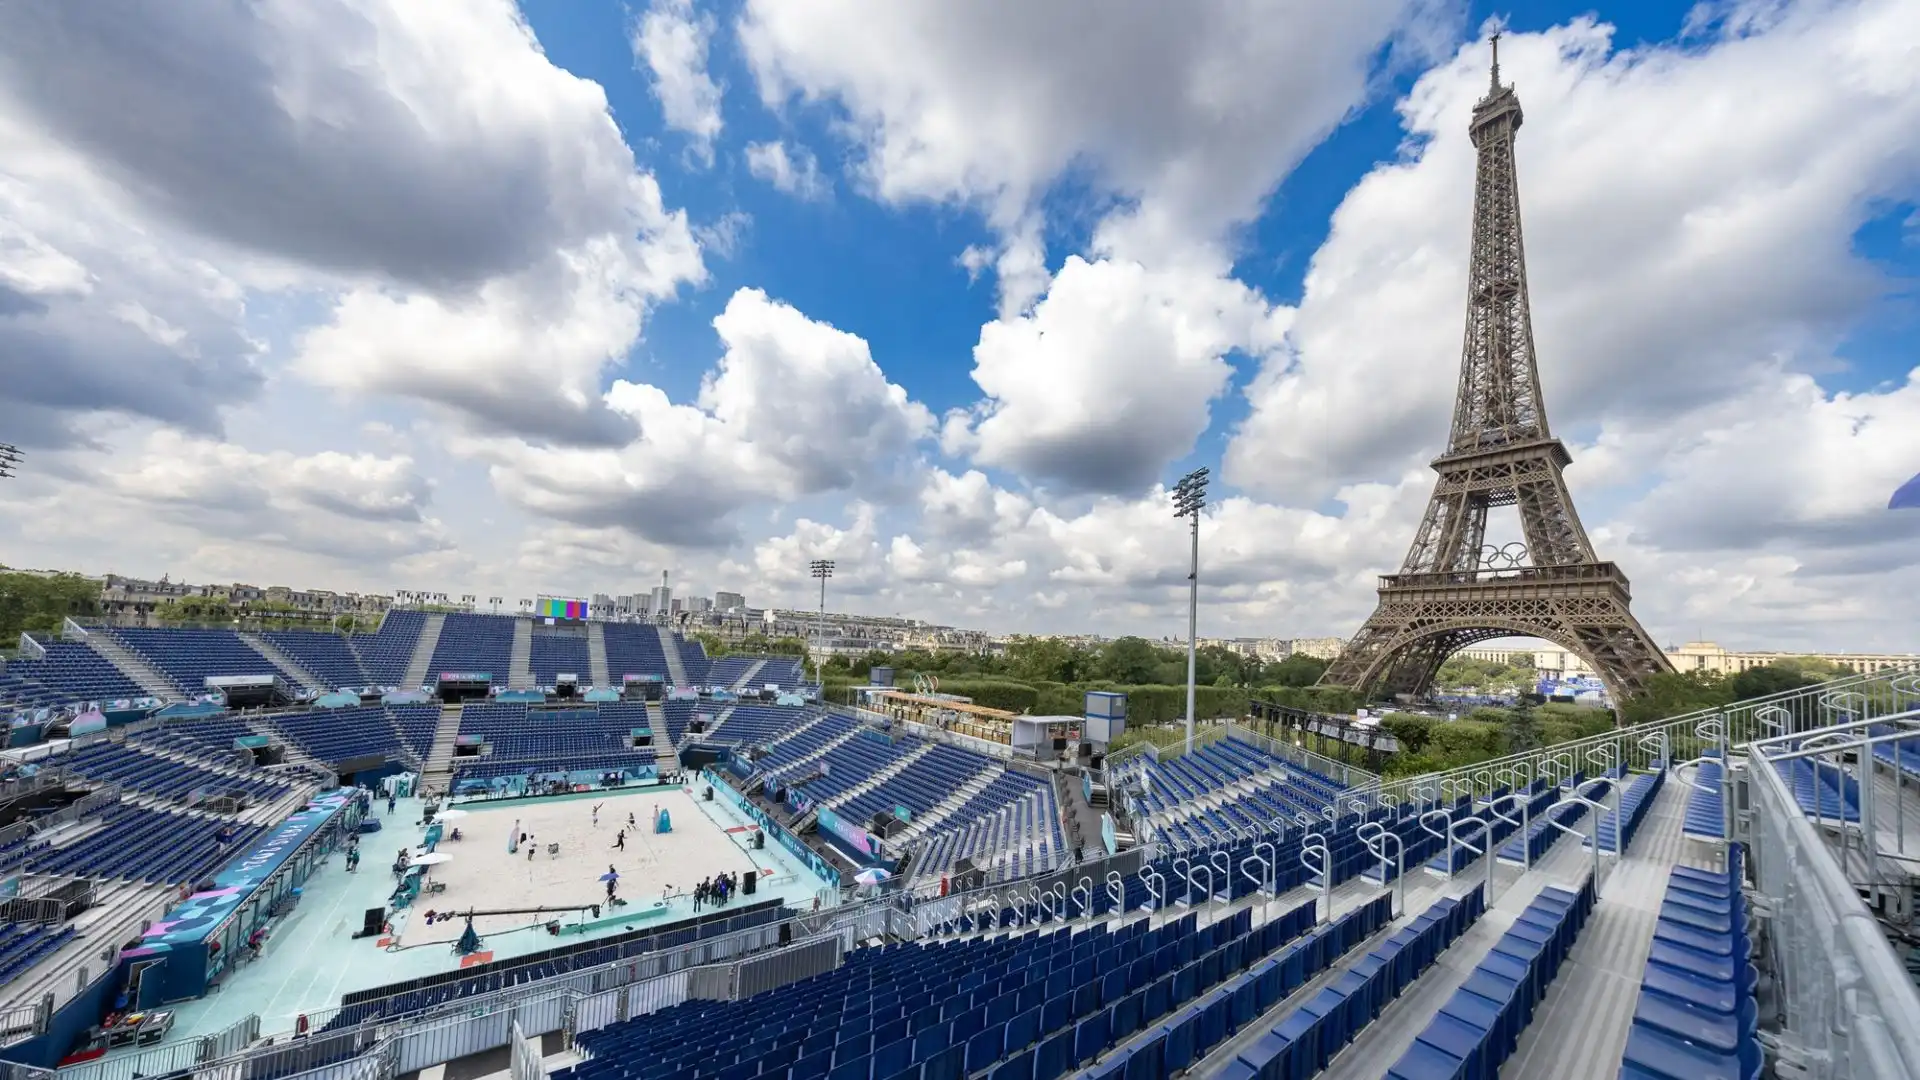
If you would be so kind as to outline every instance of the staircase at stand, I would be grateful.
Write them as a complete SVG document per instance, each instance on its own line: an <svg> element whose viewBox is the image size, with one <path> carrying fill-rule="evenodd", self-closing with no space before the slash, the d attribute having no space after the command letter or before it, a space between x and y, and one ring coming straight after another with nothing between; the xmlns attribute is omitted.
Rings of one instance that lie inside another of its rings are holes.
<svg viewBox="0 0 1920 1080"><path fill-rule="evenodd" d="M697 738L706 739L711 738L732 715L736 708L730 705L723 709L717 716L712 724ZM696 737L689 728L683 742L694 741Z"/></svg>
<svg viewBox="0 0 1920 1080"><path fill-rule="evenodd" d="M807 721L788 731L768 741L761 747L761 751L769 751L817 725L829 714L821 712L810 717Z"/></svg>
<svg viewBox="0 0 1920 1080"><path fill-rule="evenodd" d="M809 774L828 753L854 737L862 731L863 727L856 725L825 743L810 756L783 769L768 772L769 778L775 778Z"/></svg>
<svg viewBox="0 0 1920 1080"><path fill-rule="evenodd" d="M317 692L326 692L332 688L285 652L269 641L253 633L239 632L240 639L285 672L292 675L306 689Z"/></svg>
<svg viewBox="0 0 1920 1080"><path fill-rule="evenodd" d="M682 660L677 636L663 624L655 626L666 661L671 685L683 687L688 685L686 672Z"/></svg>
<svg viewBox="0 0 1920 1080"><path fill-rule="evenodd" d="M461 706L456 703L442 704L440 717L431 750L422 769L422 786L444 791L450 783L452 772L452 761L461 718Z"/></svg>
<svg viewBox="0 0 1920 1080"><path fill-rule="evenodd" d="M649 701L647 705L650 729L655 733L653 745L656 753L656 770L659 775L677 774L681 769L676 749L667 733L666 719L663 704L657 701Z"/></svg>
<svg viewBox="0 0 1920 1080"><path fill-rule="evenodd" d="M532 620L518 617L514 625L514 637L511 649L508 682L508 689L529 690L534 688L534 678L531 669Z"/></svg>
<svg viewBox="0 0 1920 1080"><path fill-rule="evenodd" d="M609 689L621 689L612 685L607 659L604 624L596 621L588 623L589 672L592 686L596 688Z"/></svg>
<svg viewBox="0 0 1920 1080"><path fill-rule="evenodd" d="M428 677L430 664L445 623L445 614L430 614L423 623L418 641L403 678L403 689L414 690L425 684Z"/></svg>
<svg viewBox="0 0 1920 1080"><path fill-rule="evenodd" d="M758 661L731 684L730 690L739 691L751 685L753 678L759 674L766 665L767 661L763 659Z"/></svg>
<svg viewBox="0 0 1920 1080"><path fill-rule="evenodd" d="M183 699L183 694L173 681L122 645L108 633L99 631L88 632L86 640L89 645L147 693L164 701L177 701Z"/></svg>

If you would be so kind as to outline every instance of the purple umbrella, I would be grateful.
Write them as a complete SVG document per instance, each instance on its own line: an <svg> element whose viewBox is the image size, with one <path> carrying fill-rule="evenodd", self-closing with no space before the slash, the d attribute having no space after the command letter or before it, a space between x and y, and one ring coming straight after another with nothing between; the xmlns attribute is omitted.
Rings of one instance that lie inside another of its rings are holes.
<svg viewBox="0 0 1920 1080"><path fill-rule="evenodd" d="M1916 475L1894 493L1888 505L1888 509L1920 509L1920 475Z"/></svg>

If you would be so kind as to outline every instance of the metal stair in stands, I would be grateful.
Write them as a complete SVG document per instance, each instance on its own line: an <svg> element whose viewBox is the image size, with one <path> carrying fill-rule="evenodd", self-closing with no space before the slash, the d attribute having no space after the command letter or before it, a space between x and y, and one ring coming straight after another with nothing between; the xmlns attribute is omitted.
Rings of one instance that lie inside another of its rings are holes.
<svg viewBox="0 0 1920 1080"><path fill-rule="evenodd" d="M422 626L419 638L403 678L403 689L412 690L425 685L428 677L430 663L445 624L445 615L436 613L428 616Z"/></svg>

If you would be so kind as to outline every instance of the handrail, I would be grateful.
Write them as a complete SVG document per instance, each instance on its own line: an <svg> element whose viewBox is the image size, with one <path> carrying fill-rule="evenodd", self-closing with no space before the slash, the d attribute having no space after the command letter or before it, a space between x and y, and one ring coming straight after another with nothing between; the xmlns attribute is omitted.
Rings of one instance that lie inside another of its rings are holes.
<svg viewBox="0 0 1920 1080"><path fill-rule="evenodd" d="M1125 895L1124 880L1118 872L1109 870L1105 883L1107 892L1112 901L1112 911L1115 916L1124 915L1125 911L1124 901Z"/></svg>
<svg viewBox="0 0 1920 1080"><path fill-rule="evenodd" d="M1386 853L1387 841L1391 840L1395 853L1394 874L1392 884L1399 913L1404 914L1404 882L1405 874L1404 843L1399 835L1389 830L1380 822L1366 822L1356 831L1370 852L1380 859L1382 877L1386 879L1388 866Z"/></svg>
<svg viewBox="0 0 1920 1080"><path fill-rule="evenodd" d="M1223 882L1229 895L1231 894L1231 857L1225 849L1217 849L1209 855L1207 862L1210 868L1219 870Z"/></svg>
<svg viewBox="0 0 1920 1080"><path fill-rule="evenodd" d="M1670 745L1667 730L1662 730L1641 736L1636 743L1641 749L1650 751L1657 748L1658 753L1656 759L1664 765L1670 764Z"/></svg>
<svg viewBox="0 0 1920 1080"><path fill-rule="evenodd" d="M1331 857L1322 834L1316 832L1309 834L1304 838L1300 858L1304 867L1311 873L1318 874L1323 882L1320 886L1314 886L1310 880L1305 884L1311 889L1316 889L1326 895L1326 920L1331 921L1332 907ZM1316 870L1310 856L1317 856L1321 865Z"/></svg>
<svg viewBox="0 0 1920 1080"><path fill-rule="evenodd" d="M1452 823L1449 828L1449 844L1456 844L1474 853L1476 859L1485 857L1485 895L1490 905L1494 897L1496 881L1494 871L1497 860L1492 851L1491 824L1483 818L1469 817ZM1474 846L1459 837L1462 831L1470 831L1476 827L1478 828L1486 846L1484 850ZM1452 880L1452 856L1449 848L1448 867L1448 879Z"/></svg>
<svg viewBox="0 0 1920 1080"><path fill-rule="evenodd" d="M1165 877L1150 865L1143 866L1139 872L1144 887L1153 900L1150 910L1155 911L1163 910L1167 903Z"/></svg>
<svg viewBox="0 0 1920 1080"><path fill-rule="evenodd" d="M1583 842L1589 841L1593 852L1593 865L1591 874L1597 896L1602 885L1599 836L1606 814L1614 811L1603 802L1589 798L1580 792L1601 780L1597 778L1584 784L1572 794L1563 796L1561 803L1581 803L1591 808L1594 823L1591 835L1581 833L1558 819L1555 815L1549 814L1546 819L1550 826L1565 833L1582 838Z"/></svg>
<svg viewBox="0 0 1920 1080"><path fill-rule="evenodd" d="M1531 870L1531 862L1525 841L1529 825L1531 796L1519 791L1514 791L1503 797L1488 804L1487 811L1493 817L1515 827L1522 838L1522 865ZM1504 802L1510 810L1516 804L1520 810L1520 816L1517 820L1502 813L1500 807ZM1491 834L1488 838L1489 849L1494 851Z"/></svg>

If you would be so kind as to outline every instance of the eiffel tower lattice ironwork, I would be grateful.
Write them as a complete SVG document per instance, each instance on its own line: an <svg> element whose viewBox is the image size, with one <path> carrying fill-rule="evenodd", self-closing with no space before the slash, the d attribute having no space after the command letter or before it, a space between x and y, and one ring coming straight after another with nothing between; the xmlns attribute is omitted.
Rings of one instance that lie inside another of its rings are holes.
<svg viewBox="0 0 1920 1080"><path fill-rule="evenodd" d="M1378 607L1323 677L1322 684L1348 686L1369 697L1425 693L1445 657L1481 641L1510 636L1538 637L1561 645L1588 662L1617 702L1638 693L1650 676L1673 668L1630 611L1629 582L1616 564L1599 560L1575 510L1562 473L1572 457L1548 427L1534 351L1513 146L1523 113L1514 89L1499 82L1496 36L1489 93L1475 105L1469 132L1478 154L1467 315L1459 384L1448 448L1431 463L1440 477L1401 570L1380 580ZM1489 508L1517 506L1525 543L1493 549L1484 542Z"/></svg>

